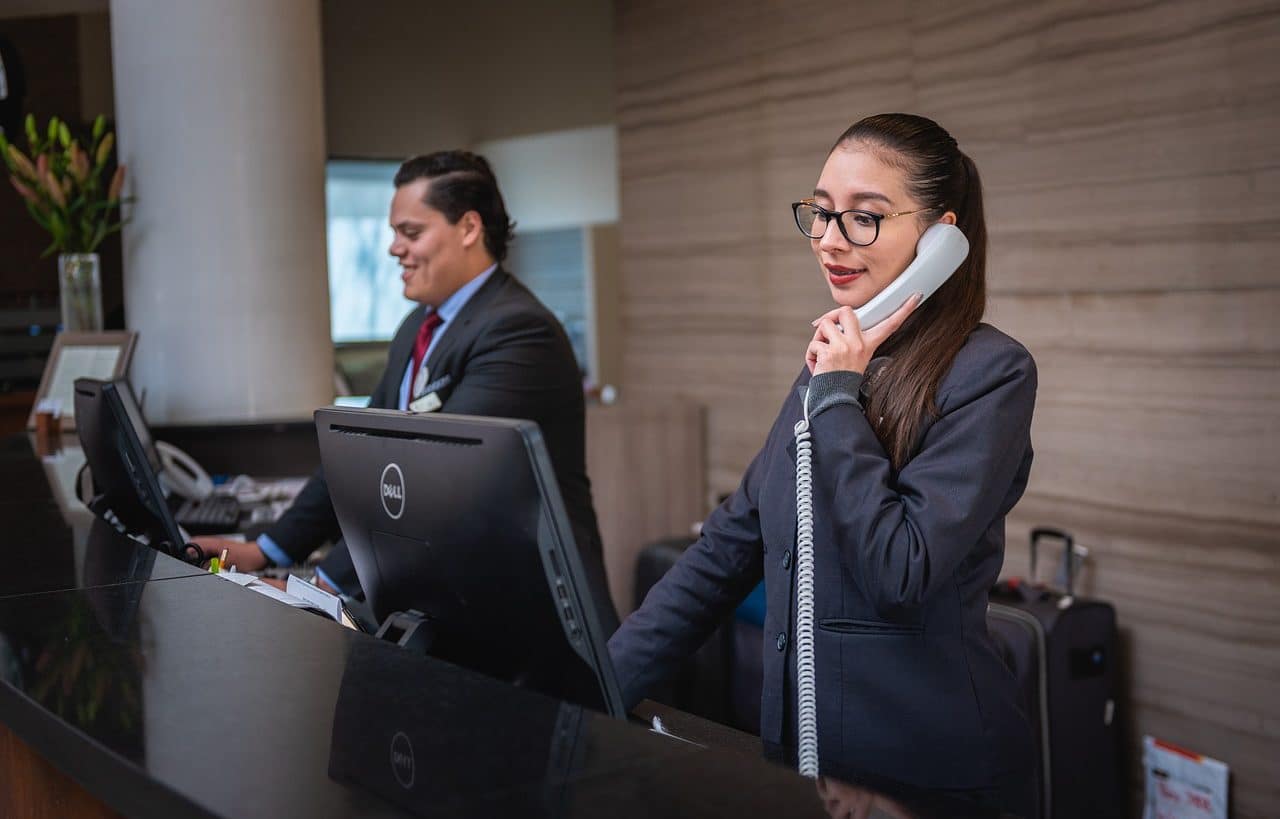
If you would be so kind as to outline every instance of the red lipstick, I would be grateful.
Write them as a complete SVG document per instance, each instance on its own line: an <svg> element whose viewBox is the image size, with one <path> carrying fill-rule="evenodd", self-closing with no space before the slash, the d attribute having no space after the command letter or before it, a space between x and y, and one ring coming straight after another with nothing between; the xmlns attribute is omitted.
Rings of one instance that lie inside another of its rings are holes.
<svg viewBox="0 0 1280 819"><path fill-rule="evenodd" d="M834 286L841 286L849 284L855 281L866 272L865 268L861 269L855 269L833 264L825 264L824 266L827 271L829 280Z"/></svg>

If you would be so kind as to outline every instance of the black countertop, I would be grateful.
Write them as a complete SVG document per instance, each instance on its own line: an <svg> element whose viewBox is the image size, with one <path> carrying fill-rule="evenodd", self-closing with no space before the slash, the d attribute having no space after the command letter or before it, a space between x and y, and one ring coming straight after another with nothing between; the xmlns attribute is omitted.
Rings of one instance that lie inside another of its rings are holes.
<svg viewBox="0 0 1280 819"><path fill-rule="evenodd" d="M91 518L60 492L57 476L75 472L70 462L51 469L24 439L0 442L0 469L7 495L0 509L0 722L111 807L131 816L307 817L370 816L828 816L812 782L761 758L756 739L678 712L665 712L665 720L684 740L670 737L410 652L306 612L295 610L141 546ZM966 806L902 790L871 816L967 816Z"/></svg>

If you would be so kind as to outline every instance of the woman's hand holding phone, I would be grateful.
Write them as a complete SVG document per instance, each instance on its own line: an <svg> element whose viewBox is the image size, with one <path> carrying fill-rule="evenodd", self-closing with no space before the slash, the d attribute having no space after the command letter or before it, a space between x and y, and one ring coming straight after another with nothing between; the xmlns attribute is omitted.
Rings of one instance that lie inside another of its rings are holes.
<svg viewBox="0 0 1280 819"><path fill-rule="evenodd" d="M815 332L806 352L806 363L812 375L838 371L864 372L879 346L901 326L922 300L917 293L886 319L865 331L861 329L856 313L851 307L843 306L830 311L812 322Z"/></svg>

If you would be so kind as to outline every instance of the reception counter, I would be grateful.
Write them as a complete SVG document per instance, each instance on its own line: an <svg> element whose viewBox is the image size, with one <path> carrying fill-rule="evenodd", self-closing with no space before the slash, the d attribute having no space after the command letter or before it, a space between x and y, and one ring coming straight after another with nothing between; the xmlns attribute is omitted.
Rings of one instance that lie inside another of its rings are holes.
<svg viewBox="0 0 1280 819"><path fill-rule="evenodd" d="M93 519L58 486L75 472L75 449L41 460L25 436L0 441L0 472L6 490L0 506L0 725L11 751L0 758L0 814L50 816L56 788L21 779L40 764L48 763L105 814L145 817L548 816L827 816L813 782L761 758L756 739L674 711L661 714L677 738L512 686L389 644L271 600L142 546ZM882 816L966 815L962 808L924 793L880 800Z"/></svg>

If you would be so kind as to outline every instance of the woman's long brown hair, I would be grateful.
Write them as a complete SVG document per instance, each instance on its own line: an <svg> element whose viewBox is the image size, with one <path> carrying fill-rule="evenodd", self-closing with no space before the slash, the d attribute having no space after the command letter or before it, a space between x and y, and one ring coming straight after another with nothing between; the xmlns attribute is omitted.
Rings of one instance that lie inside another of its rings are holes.
<svg viewBox="0 0 1280 819"><path fill-rule="evenodd" d="M987 240L981 184L976 167L941 126L925 117L899 113L874 115L853 124L840 138L832 150L867 149L907 174L908 190L919 204L931 209L917 216L927 225L949 210L957 214L957 225L969 241L969 254L958 270L877 350L877 356L891 356L891 362L872 376L866 413L895 470L900 470L914 455L926 416L937 416L937 387L971 332L977 327L985 311L985 271Z"/></svg>

